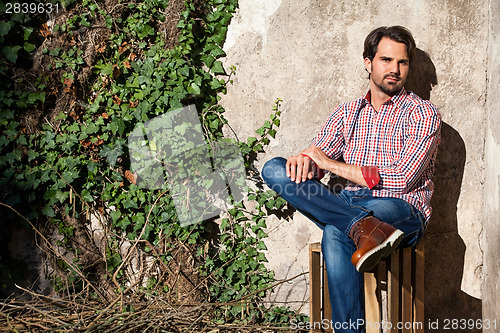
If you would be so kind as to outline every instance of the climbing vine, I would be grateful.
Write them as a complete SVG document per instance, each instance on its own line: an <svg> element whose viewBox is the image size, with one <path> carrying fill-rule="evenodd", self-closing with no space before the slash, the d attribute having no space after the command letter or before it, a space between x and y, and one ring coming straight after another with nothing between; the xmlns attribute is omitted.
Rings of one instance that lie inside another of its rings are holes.
<svg viewBox="0 0 500 333"><path fill-rule="evenodd" d="M56 256L52 283L59 293L78 292L92 285L91 296L100 299L109 299L128 291L131 283L152 295L162 292L197 301L228 304L215 309L214 322L240 321L245 322L267 321L288 323L291 313L282 307L266 312L259 304L274 281L273 273L265 267L266 216L285 205L284 200L258 186L248 186L247 202L240 201L222 215L219 224L212 220L180 226L171 193L166 189L149 190L139 187L130 166L127 139L136 125L190 104L195 105L208 142L224 140L223 129L227 122L218 101L227 89L236 68L225 69L220 59L225 54L222 48L230 20L237 7L237 0L177 1L154 0L134 1L66 1L59 12L48 16L34 13L5 14L6 4L0 3L1 80L0 85L0 172L1 200L7 219L21 223L30 223L35 228L48 223L62 236L57 245L72 255ZM255 158L275 135L279 121L281 100L277 99L269 119L245 142L236 142L242 153L247 171L252 174ZM146 269L130 268L130 256L148 257ZM88 232L98 228L104 242L99 243ZM3 274L11 274L9 267L0 265ZM179 275L190 273L183 285Z"/></svg>

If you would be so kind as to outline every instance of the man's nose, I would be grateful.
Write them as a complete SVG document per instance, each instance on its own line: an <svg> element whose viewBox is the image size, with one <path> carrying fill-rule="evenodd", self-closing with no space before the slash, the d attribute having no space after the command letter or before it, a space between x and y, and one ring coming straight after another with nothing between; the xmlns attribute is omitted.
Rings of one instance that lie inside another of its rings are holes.
<svg viewBox="0 0 500 333"><path fill-rule="evenodd" d="M391 67L391 69L390 67L392 73L399 75L400 73L400 65L397 61L393 61L395 62L392 62Z"/></svg>

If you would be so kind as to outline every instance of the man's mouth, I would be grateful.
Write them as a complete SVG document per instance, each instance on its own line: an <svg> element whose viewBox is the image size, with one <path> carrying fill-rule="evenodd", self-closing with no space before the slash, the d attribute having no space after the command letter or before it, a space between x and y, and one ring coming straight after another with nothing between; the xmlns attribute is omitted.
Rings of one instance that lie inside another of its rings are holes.
<svg viewBox="0 0 500 333"><path fill-rule="evenodd" d="M399 77L393 76L394 75L389 75L384 78L390 80L388 81L396 82L400 80Z"/></svg>

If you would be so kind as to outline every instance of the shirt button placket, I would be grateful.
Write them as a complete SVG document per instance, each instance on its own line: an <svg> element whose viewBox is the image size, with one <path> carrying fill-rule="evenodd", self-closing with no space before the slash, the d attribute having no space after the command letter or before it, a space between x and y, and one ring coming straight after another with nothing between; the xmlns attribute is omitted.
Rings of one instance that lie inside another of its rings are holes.
<svg viewBox="0 0 500 333"><path fill-rule="evenodd" d="M372 116L369 133L370 133L369 144L370 146L368 158L367 165L375 165L375 147L376 149L375 140L375 136L377 128L378 117L379 113L372 107Z"/></svg>

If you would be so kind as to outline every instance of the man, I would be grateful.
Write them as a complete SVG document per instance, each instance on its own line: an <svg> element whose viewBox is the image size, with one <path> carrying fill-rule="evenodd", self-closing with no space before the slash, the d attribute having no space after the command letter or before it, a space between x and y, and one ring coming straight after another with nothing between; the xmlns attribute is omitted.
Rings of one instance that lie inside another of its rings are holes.
<svg viewBox="0 0 500 333"><path fill-rule="evenodd" d="M363 272L371 270L382 257L390 255L398 246L413 246L420 240L431 214L430 200L434 189L431 179L440 136L441 121L439 112L433 104L403 89L416 48L412 34L403 26L375 28L365 39L363 56L366 70L369 74L370 89L363 98L337 106L313 140L311 147L287 159L275 158L267 162L262 171L262 175L268 186L277 192L293 206L323 229L322 250L325 258L330 296L333 312L332 324L337 332L364 332L362 321L364 317ZM331 192L317 180L324 169L346 179L348 183L344 190Z"/></svg>

